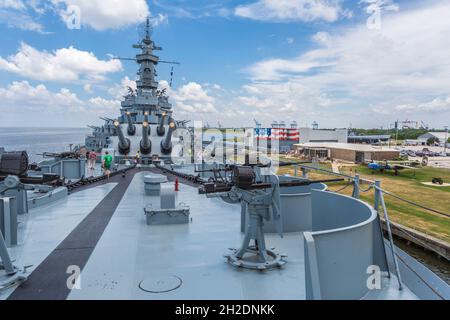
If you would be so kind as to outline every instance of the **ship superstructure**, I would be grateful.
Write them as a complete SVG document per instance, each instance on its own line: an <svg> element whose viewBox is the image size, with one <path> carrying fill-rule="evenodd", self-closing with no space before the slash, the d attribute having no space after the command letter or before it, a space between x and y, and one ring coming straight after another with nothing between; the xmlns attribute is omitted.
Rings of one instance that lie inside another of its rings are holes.
<svg viewBox="0 0 450 320"><path fill-rule="evenodd" d="M128 92L121 104L120 114L116 119L102 118L106 122L100 127L90 127L94 129L92 134L86 138L85 144L88 150L94 150L98 152L109 151L120 160L134 155L139 152L143 159L167 159L172 150L172 140L177 141L173 136L175 129L182 127L184 123L177 123L173 118L173 109L165 89L158 89L157 73L156 68L159 63L167 63L176 64L176 62L161 61L159 57L155 55L155 51L161 51L162 47L157 46L151 38L151 27L149 19L147 19L145 29L145 36L132 47L141 51L135 58L120 58L118 59L135 61L139 64L138 77L135 89L128 87Z"/></svg>

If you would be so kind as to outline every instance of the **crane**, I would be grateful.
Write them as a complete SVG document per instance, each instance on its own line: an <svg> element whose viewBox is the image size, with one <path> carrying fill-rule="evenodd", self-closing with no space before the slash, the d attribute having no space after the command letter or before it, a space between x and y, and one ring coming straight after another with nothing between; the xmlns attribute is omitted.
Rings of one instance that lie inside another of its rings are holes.
<svg viewBox="0 0 450 320"><path fill-rule="evenodd" d="M259 122L255 119L253 119L255 123L256 127L256 128L260 129L261 127L261 123Z"/></svg>

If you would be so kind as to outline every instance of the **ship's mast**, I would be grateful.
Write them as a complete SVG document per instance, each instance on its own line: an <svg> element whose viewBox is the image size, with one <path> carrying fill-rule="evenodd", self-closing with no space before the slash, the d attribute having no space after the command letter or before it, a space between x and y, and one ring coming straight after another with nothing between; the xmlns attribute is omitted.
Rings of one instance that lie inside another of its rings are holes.
<svg viewBox="0 0 450 320"><path fill-rule="evenodd" d="M136 60L140 67L138 73L137 87L138 93L142 93L142 91L148 91L152 92L152 96L156 96L156 92L158 87L158 83L156 80L156 66L159 61L159 57L153 54L153 51L159 51L163 49L155 45L151 38L151 32L152 28L148 17L146 21L145 32L145 37L137 44L133 45L133 48L141 49L141 53L136 55Z"/></svg>

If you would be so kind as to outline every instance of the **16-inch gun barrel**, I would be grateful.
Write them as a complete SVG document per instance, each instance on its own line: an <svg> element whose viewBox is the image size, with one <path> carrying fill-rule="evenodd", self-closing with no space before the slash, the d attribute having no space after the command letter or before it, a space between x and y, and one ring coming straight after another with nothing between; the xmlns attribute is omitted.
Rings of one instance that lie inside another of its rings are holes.
<svg viewBox="0 0 450 320"><path fill-rule="evenodd" d="M142 139L140 143L140 150L142 154L149 154L151 151L151 147L152 147L150 139L149 140L150 128L148 122L143 122L142 127Z"/></svg>
<svg viewBox="0 0 450 320"><path fill-rule="evenodd" d="M134 124L132 119L131 114L130 112L127 112L126 115L128 123L127 131L128 135L133 136L134 136L136 132L136 128Z"/></svg>
<svg viewBox="0 0 450 320"><path fill-rule="evenodd" d="M121 127L119 121L115 121L114 124L116 128L117 134L119 139L118 148L120 154L125 155L129 153L130 151L130 146L131 144L129 139L124 136L126 135L124 135Z"/></svg>
<svg viewBox="0 0 450 320"><path fill-rule="evenodd" d="M171 121L169 125L169 129L167 134L165 138L161 141L161 152L166 155L171 153L172 151L172 145L171 138L172 140L172 135L176 128L175 122Z"/></svg>
<svg viewBox="0 0 450 320"><path fill-rule="evenodd" d="M165 123L165 119L167 115L167 113L165 112L163 112L160 118L160 122L157 128L157 135L160 136L164 136L165 132L164 121Z"/></svg>

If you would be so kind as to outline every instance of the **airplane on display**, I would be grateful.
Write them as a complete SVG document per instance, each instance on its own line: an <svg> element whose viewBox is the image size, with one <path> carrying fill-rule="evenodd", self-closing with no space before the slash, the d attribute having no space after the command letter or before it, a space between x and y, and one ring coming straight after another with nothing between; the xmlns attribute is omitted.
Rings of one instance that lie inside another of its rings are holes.
<svg viewBox="0 0 450 320"><path fill-rule="evenodd" d="M381 162L373 161L368 164L368 168L374 171L384 172L387 171L394 171L395 175L397 175L400 170L410 169L411 170L415 170L420 169L417 167L421 164L419 162L415 162L395 161L383 161Z"/></svg>

